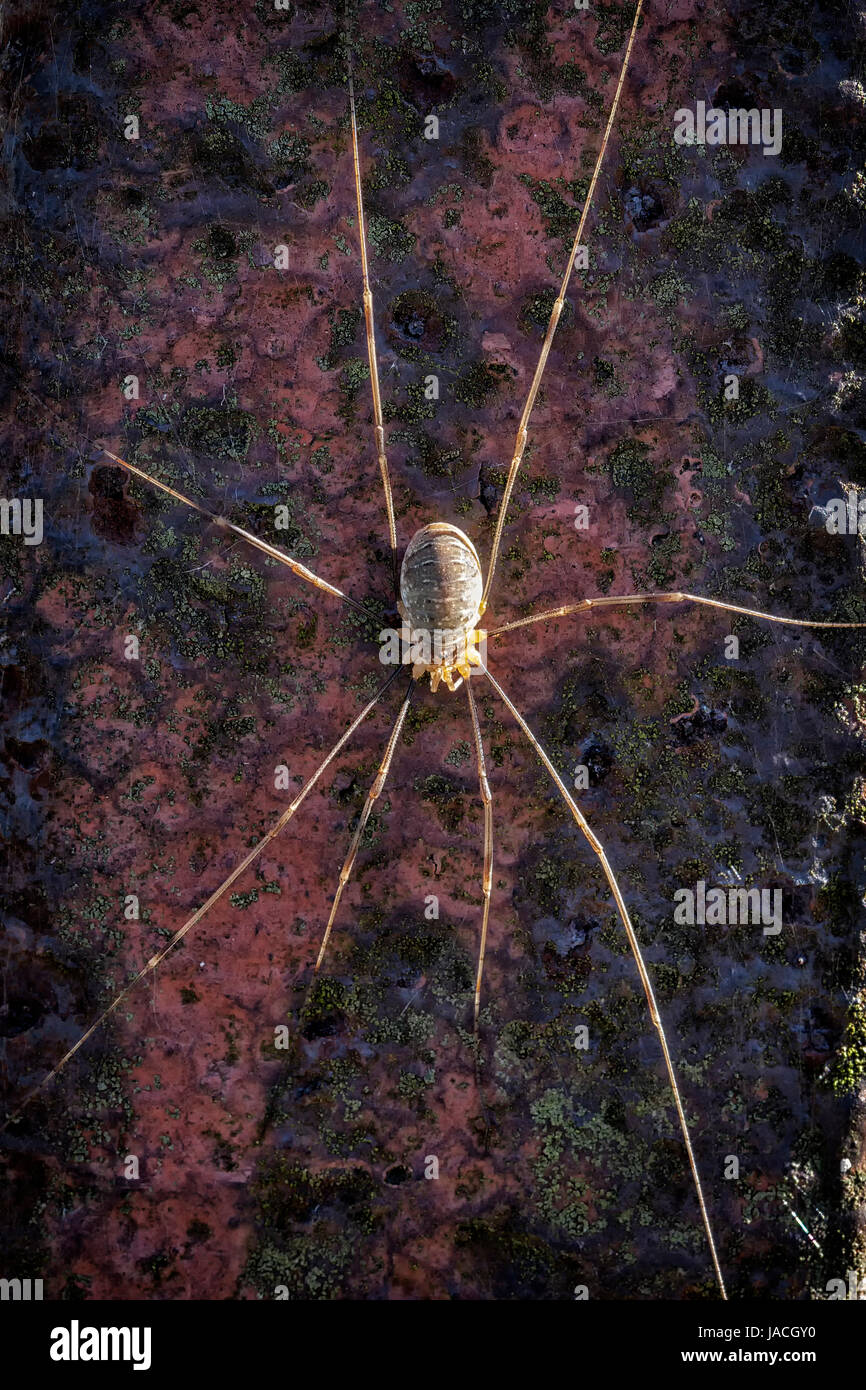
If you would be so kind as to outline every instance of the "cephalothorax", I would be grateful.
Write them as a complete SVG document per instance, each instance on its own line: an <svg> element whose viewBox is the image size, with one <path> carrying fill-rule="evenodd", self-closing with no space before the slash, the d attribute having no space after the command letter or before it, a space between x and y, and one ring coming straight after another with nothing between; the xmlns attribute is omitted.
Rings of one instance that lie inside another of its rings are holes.
<svg viewBox="0 0 866 1390"><path fill-rule="evenodd" d="M642 9L642 0L638 1L622 67L571 251L552 311L517 432L515 448L500 501L486 577L473 541L454 524L439 519L416 532L403 555L398 584L398 548L376 357L373 300L369 278L354 93L350 68L349 99L364 309L372 391L373 441L382 479L393 566L394 597L409 636L426 633L429 647L412 660L411 680L349 846L314 967L317 973L326 954L331 930L374 804L382 791L402 732L415 681L429 673L433 691L442 681L454 692L465 681L484 819L483 864L483 911L474 995L474 1021L477 1028L492 889L493 843L493 801L486 770L481 728L470 676L482 676L499 696L544 765L605 874L633 956L660 1045L721 1297L726 1297L723 1277L671 1056L649 973L620 886L601 844L544 748L489 668L481 646L482 638L495 639L514 629L541 622L553 622L582 611L655 604L692 603L787 625L815 628L863 628L865 623L812 621L784 617L686 592L654 592L585 598L508 622L486 634L477 627L487 607L510 501L527 441L528 427L584 230L627 72ZM222 897L296 814L304 800L396 678L395 671L348 727L278 819L160 951L138 971L104 1013L84 1033L25 1100L23 1104L50 1082L140 980L146 977ZM283 564L307 585L371 614L356 600L282 551L232 523L100 446L98 452Z"/></svg>

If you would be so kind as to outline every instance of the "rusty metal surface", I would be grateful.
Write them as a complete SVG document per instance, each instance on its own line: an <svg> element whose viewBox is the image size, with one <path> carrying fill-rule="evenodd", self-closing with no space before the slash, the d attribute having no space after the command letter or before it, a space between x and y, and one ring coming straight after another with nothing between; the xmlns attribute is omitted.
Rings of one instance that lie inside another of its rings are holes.
<svg viewBox="0 0 866 1390"><path fill-rule="evenodd" d="M9 170L3 194L5 495L44 499L43 544L2 537L5 893L2 1014L4 1109L33 1084L265 831L382 681L373 624L89 454L92 438L276 544L391 621L388 543L370 422L339 13L316 3L279 13L261 0L244 14L226 4L11 6L4 84ZM340 866L400 702L396 685L282 838L3 1139L3 1272L39 1276L67 1298L532 1298L713 1298L713 1281L660 1058L632 961L596 862L506 712L478 683L495 813L494 881L481 1033L472 1039L471 996L481 908L481 815L464 692L420 690L339 915L324 981L306 993ZM682 587L789 615L865 618L860 537L830 534L809 515L866 478L862 376L864 149L857 74L865 37L856 13L836 4L702 6L674 0L647 8L588 236L590 265L575 274L536 411L486 626L589 594ZM813 1298L863 1260L863 643L854 636L797 633L680 608L576 618L491 641L490 664L563 773L589 769L580 803L622 880L667 1021L730 1292L748 1298ZM630 6L599 5L596 13L451 1L358 10L357 88L383 392L400 541L437 518L462 527L485 561L514 434L618 70ZM700 100L784 110L783 152L674 145L674 114ZM782 892L784 930L674 921L676 891L730 880Z"/></svg>

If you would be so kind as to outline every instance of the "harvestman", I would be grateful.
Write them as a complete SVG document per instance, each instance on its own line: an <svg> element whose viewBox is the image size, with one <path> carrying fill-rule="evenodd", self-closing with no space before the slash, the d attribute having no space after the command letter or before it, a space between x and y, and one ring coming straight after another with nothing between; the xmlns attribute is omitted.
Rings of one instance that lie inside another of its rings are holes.
<svg viewBox="0 0 866 1390"><path fill-rule="evenodd" d="M662 1052L721 1298L727 1295L672 1059L651 982L625 901L606 854L543 747L481 656L478 643L522 627L583 611L620 606L687 602L778 623L809 628L865 628L866 623L812 621L787 618L684 592L645 593L584 599L507 623L486 634L477 626L487 608L509 504L525 450L529 424L579 248L627 74L643 4L638 1L620 74L575 237L549 321L523 412L497 518L486 580L474 544L458 527L439 521L420 528L408 545L398 574L397 532L387 458L375 342L373 299L370 287L352 67L349 55L349 99L366 336L372 392L374 440L383 486L398 610L411 633L457 635L438 657L414 661L410 683L346 855L314 969L314 977L322 965L344 888L351 875L364 829L386 780L411 700L413 683L428 673L434 692L442 681L452 692L465 682L484 817L483 912L474 994L474 1025L477 1032L492 888L493 840L492 800L471 676L483 675L501 698L550 775L576 823L600 862L624 926ZM289 822L323 774L395 680L396 670L351 724L273 826L157 954L152 957L39 1084L24 1097L19 1110L52 1081L137 984L149 975L221 898ZM93 457L108 456L116 464L290 568L297 577L369 615L370 610L287 554L206 508L99 445ZM2 1129L18 1117L9 1116Z"/></svg>

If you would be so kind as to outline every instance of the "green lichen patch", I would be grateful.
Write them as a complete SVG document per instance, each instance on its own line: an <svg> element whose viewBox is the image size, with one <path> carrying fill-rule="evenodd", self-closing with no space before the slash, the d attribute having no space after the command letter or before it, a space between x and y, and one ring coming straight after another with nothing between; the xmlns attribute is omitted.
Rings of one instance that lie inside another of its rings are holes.
<svg viewBox="0 0 866 1390"><path fill-rule="evenodd" d="M457 831L465 815L464 790L449 777L438 772L416 782L415 788L423 800L432 803L442 827L452 833Z"/></svg>
<svg viewBox="0 0 866 1390"><path fill-rule="evenodd" d="M199 456L237 460L245 459L259 432L254 414L236 407L226 406L191 405L185 411L178 427L178 432L183 446Z"/></svg>
<svg viewBox="0 0 866 1390"><path fill-rule="evenodd" d="M455 398L463 404L479 409L489 404L497 395L505 383L513 377L513 370L501 363L479 360L465 367L453 387Z"/></svg>
<svg viewBox="0 0 866 1390"><path fill-rule="evenodd" d="M560 177L553 183L546 180L535 180L529 175L521 175L520 179L529 190L532 198L540 210L544 221L546 235L550 238L572 241L578 225L588 189L588 179L573 179L569 181ZM569 195L573 201L567 201L565 194Z"/></svg>
<svg viewBox="0 0 866 1390"><path fill-rule="evenodd" d="M261 1298L298 1300L338 1298L343 1292L348 1279L364 1264L364 1248L375 1228L374 1185L365 1168L330 1167L315 1173L281 1152L262 1169L252 1186L261 1228L240 1278L240 1286L251 1285Z"/></svg>
<svg viewBox="0 0 866 1390"><path fill-rule="evenodd" d="M394 263L400 263L413 253L417 238L401 221L374 214L369 217L368 238L377 255Z"/></svg>
<svg viewBox="0 0 866 1390"><path fill-rule="evenodd" d="M851 1096L857 1093L866 1078L866 995L861 991L855 995L850 1004L843 1034L830 1070L830 1083L837 1096Z"/></svg>
<svg viewBox="0 0 866 1390"><path fill-rule="evenodd" d="M653 461L650 445L642 440L632 438L621 440L608 455L608 468L613 486L630 496L629 517L638 520L657 520L660 514L663 496L670 483L670 475Z"/></svg>
<svg viewBox="0 0 866 1390"><path fill-rule="evenodd" d="M459 1262L470 1275L473 1285L479 1280L489 1291L489 1296L498 1300L548 1300L573 1298L573 1290L583 1267L579 1254L573 1250L558 1248L527 1228L524 1217L515 1210L500 1207L492 1216L470 1218L460 1222L455 1233L455 1248Z"/></svg>
<svg viewBox="0 0 866 1390"><path fill-rule="evenodd" d="M557 290L551 288L527 295L520 307L518 318L521 328L526 333L537 334L539 330L546 330L557 298ZM558 327L558 334L570 326L574 318L574 311L570 301L566 298Z"/></svg>

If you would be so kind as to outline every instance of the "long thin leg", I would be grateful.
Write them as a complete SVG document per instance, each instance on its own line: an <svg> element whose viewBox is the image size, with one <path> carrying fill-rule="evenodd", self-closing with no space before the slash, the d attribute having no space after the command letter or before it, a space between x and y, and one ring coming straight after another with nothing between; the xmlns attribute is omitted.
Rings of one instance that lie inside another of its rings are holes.
<svg viewBox="0 0 866 1390"><path fill-rule="evenodd" d="M492 886L493 844L492 813L492 796L486 772L486 766L477 708L471 685L471 680L467 679L465 683L472 719L480 792L484 809L484 857L482 885L483 889L483 916L474 997L474 1031L478 1030L482 978L485 956Z"/></svg>
<svg viewBox="0 0 866 1390"><path fill-rule="evenodd" d="M103 446L97 445L99 452L112 460L131 474L159 489L198 513L223 529L231 532L267 555L290 568L294 573L319 589L341 599L363 613L369 613L368 609L350 597L337 587L322 579L305 566L282 551L232 523L228 519L213 513L190 498L121 458Z"/></svg>
<svg viewBox="0 0 866 1390"><path fill-rule="evenodd" d="M363 282L363 302L373 404L374 436L384 493L392 557L392 565L395 596L398 590L396 522L386 452L379 377L376 351L372 292L370 286L360 167L351 49L347 41L349 77L349 90L354 172L358 216L359 236Z"/></svg>
<svg viewBox="0 0 866 1390"><path fill-rule="evenodd" d="M569 280L582 239L585 225L615 119L633 48L644 0L638 0L631 30L618 82L601 146L595 164L577 230L557 297L554 302L538 362L519 424L516 443L497 517L493 544L480 612L484 613L488 602L510 499L525 450L529 421L540 386L557 325L564 306Z"/></svg>
<svg viewBox="0 0 866 1390"><path fill-rule="evenodd" d="M172 937L165 947L151 958L124 987L112 1002L35 1088L26 1095L17 1110L0 1125L0 1133L18 1118L22 1109L56 1077L87 1040L95 1033L137 985L151 973L220 899L287 824L328 767L359 726L371 712L397 675L396 670L356 718L301 789L287 809L208 899L204 902Z"/></svg>
<svg viewBox="0 0 866 1390"><path fill-rule="evenodd" d="M849 629L866 628L866 622L842 622L809 620L785 617L689 593L677 592L648 593L620 596L601 596L562 606L507 623L487 634L490 639L512 630L547 620L563 617L576 612L598 608L659 603L693 602L700 605L786 625L822 629Z"/></svg>
<svg viewBox="0 0 866 1390"><path fill-rule="evenodd" d="M133 475L161 490L222 528L232 532L267 555L290 568L295 574L323 591L341 599L360 611L369 614L369 610L335 586L324 580L287 554L220 516L211 512L193 500L118 456L108 449L99 440L88 439L87 443L93 451L92 458L104 455ZM59 424L63 417L50 402L42 400L22 384L22 389L43 409L54 415Z"/></svg>
<svg viewBox="0 0 866 1390"><path fill-rule="evenodd" d="M99 441L91 439L87 441L94 452L94 456L104 455L133 475L166 493L222 528L232 532L270 557L287 566L297 575L321 590L341 599L359 611L369 615L370 610L335 586L317 576L314 572L282 551L232 523L225 518L213 513L188 497L116 455ZM23 384L22 388L43 410L48 409L60 423L63 419L54 406L38 397Z"/></svg>
<svg viewBox="0 0 866 1390"><path fill-rule="evenodd" d="M318 973L323 961L344 888L351 875L363 833L375 802L383 789L411 700L414 682L410 686L391 734L380 766L369 792L340 874L339 881L328 921L314 969L314 975Z"/></svg>
<svg viewBox="0 0 866 1390"><path fill-rule="evenodd" d="M715 1272L722 1298L727 1298L724 1282L682 1102L665 1033L650 979L630 917L616 878L602 846L570 794L546 752L533 733L523 717L488 669L484 667L485 673L493 686L510 711L550 774L580 829L597 855L610 887L628 938L648 1004L651 1019L658 1035L686 1149Z"/></svg>

